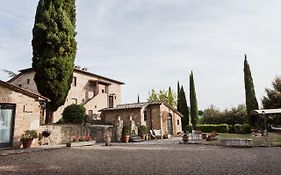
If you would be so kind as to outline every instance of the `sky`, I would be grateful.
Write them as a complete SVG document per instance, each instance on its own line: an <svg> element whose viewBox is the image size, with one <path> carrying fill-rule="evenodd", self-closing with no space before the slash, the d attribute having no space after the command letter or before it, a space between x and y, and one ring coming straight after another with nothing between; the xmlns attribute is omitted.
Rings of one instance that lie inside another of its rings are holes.
<svg viewBox="0 0 281 175"><path fill-rule="evenodd" d="M87 67L88 71L121 81L126 83L122 87L122 103L137 102L138 93L141 101L146 101L150 90L168 89L170 85L176 92L178 80L184 87L189 102L189 73L193 71L199 109L204 109L212 105L222 109L228 108L245 102L243 68L244 54L247 54L254 82L257 99L260 105L266 87L271 87L272 80L277 76L281 75L281 50L280 46L281 38L281 24L280 20L281 12L281 0L145 0L76 0L77 24L76 28L78 48L76 58L76 65ZM2 2L0 8L0 69L6 69L16 72L21 69L31 67L32 51L31 43L34 18L38 0L11 0ZM0 70L0 79L5 81L9 79L6 73Z"/></svg>

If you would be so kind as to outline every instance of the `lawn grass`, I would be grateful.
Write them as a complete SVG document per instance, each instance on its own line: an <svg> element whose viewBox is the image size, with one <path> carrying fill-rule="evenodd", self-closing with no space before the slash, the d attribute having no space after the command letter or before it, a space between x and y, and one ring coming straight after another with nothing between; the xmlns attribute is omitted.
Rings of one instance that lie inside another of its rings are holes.
<svg viewBox="0 0 281 175"><path fill-rule="evenodd" d="M269 135L267 136L253 136L250 134L237 134L223 133L219 133L217 136L218 139L213 141L204 141L205 144L214 145L219 145L220 143L220 139L225 138L235 138L248 139L252 139L253 141L253 145L256 146L281 146L281 134L279 133L269 133Z"/></svg>

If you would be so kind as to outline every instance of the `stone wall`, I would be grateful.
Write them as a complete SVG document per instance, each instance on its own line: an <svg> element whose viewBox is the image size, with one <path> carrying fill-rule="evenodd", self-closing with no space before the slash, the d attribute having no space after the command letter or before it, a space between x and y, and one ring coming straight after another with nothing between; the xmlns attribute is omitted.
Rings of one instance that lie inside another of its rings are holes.
<svg viewBox="0 0 281 175"><path fill-rule="evenodd" d="M83 125L78 125L71 124L67 125L48 125L42 126L38 129L38 133L40 134L44 131L48 131L52 134L49 137L49 141L48 141L50 145L64 144L68 142L68 140L74 136L86 136L88 135L94 138L94 141L95 139L97 143L104 143L106 140L107 135L110 137L112 137L113 126L111 125L92 125L86 124L85 126ZM42 137L38 140L40 144L40 142Z"/></svg>

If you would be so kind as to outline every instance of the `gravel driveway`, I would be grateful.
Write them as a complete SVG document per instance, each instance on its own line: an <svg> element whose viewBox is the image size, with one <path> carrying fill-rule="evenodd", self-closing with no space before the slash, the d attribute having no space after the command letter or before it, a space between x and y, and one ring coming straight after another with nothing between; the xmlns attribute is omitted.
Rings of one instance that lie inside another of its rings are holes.
<svg viewBox="0 0 281 175"><path fill-rule="evenodd" d="M67 174L81 174L85 175L90 174L160 174L244 174L280 174L281 170L281 148L276 147L266 148L225 148L217 146L213 146L177 144L177 139L169 139L171 140L149 142L138 144L114 144L108 147L98 144L93 146L69 148L64 148L52 150L46 150L29 153L15 154L4 156L0 156L0 175L13 174L24 174L28 175L35 174L58 174L62 175Z"/></svg>

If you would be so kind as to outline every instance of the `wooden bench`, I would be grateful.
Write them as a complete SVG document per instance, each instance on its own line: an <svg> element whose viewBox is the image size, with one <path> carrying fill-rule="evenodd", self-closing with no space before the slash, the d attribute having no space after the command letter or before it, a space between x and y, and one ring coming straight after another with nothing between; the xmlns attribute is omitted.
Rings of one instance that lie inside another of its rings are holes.
<svg viewBox="0 0 281 175"><path fill-rule="evenodd" d="M247 139L231 138L224 138L220 140L221 145L224 146L239 147L251 147L253 146L253 142L252 139Z"/></svg>

